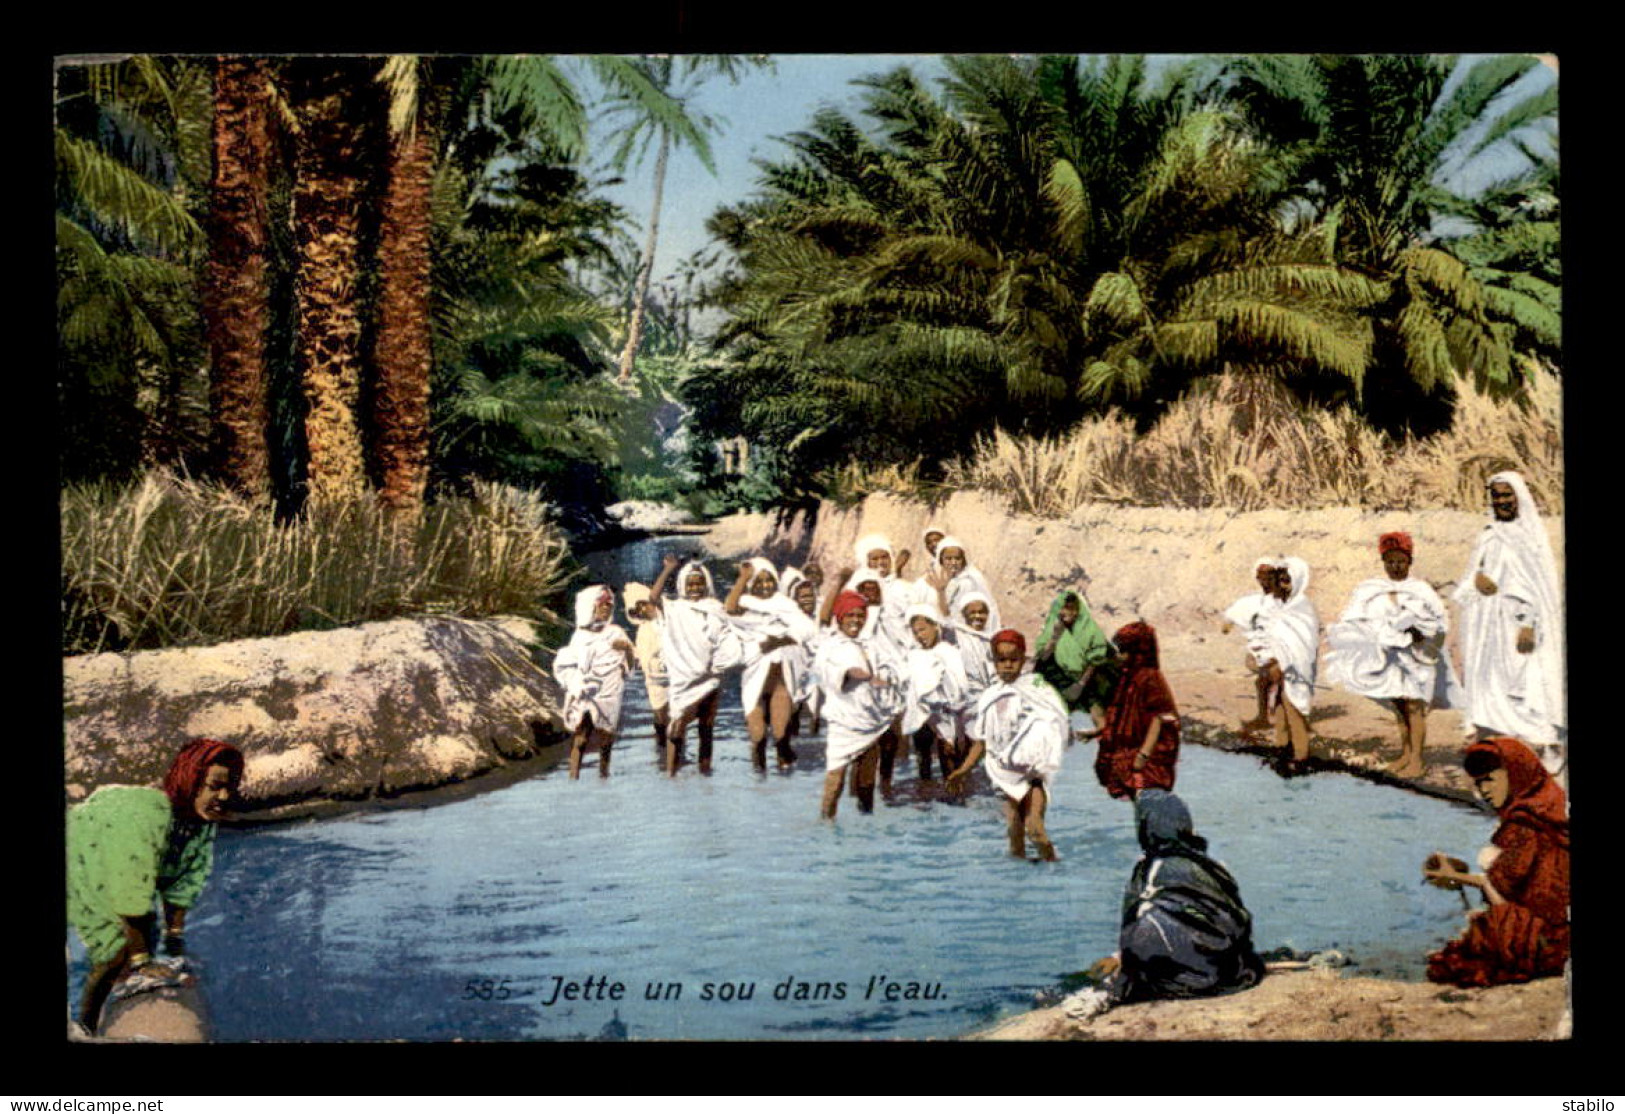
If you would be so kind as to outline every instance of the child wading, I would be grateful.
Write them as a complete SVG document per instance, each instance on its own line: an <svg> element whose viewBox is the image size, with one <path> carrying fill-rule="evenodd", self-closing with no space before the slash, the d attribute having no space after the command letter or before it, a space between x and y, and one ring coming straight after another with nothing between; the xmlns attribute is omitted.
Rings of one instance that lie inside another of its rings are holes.
<svg viewBox="0 0 1625 1114"><path fill-rule="evenodd" d="M778 573L765 558L753 558L745 562L723 608L733 623L740 629L745 648L745 667L741 682L742 703L756 769L765 769L766 740L770 726L780 769L792 766L796 756L790 741L795 692L802 680L799 675L803 659L795 652L817 633L817 623L793 601L780 593Z"/></svg>
<svg viewBox="0 0 1625 1114"><path fill-rule="evenodd" d="M906 661L905 707L902 728L905 735L914 739L920 762L920 778L929 778L931 757L935 752L944 776L957 767L964 756L963 726L970 699L970 688L959 649L942 639L944 620L933 605L915 604L906 611L917 645L909 650Z"/></svg>
<svg viewBox="0 0 1625 1114"><path fill-rule="evenodd" d="M633 665L634 647L623 630L609 622L613 612L613 594L605 585L593 585L577 593L575 600L575 630L568 644L560 650L554 661L554 675L566 695L562 712L566 728L573 733L569 766L571 779L578 779L583 751L590 745L598 747L600 776L607 776L624 694L624 678Z"/></svg>
<svg viewBox="0 0 1625 1114"><path fill-rule="evenodd" d="M635 642L636 660L644 678L646 691L653 718L653 728L657 751L663 761L670 718L669 698L664 652L664 620L659 610L651 601L651 589L647 586L636 582L627 584L623 592L624 603L629 618L637 630Z"/></svg>
<svg viewBox="0 0 1625 1114"><path fill-rule="evenodd" d="M843 570L842 575L845 590L857 594L865 603L866 619L857 637L870 662L901 682L906 670L906 654L913 641L911 632L907 634L908 642L900 644L888 633L887 613L882 578L873 570ZM881 740L878 752L879 783L882 794L889 798L892 792L894 767L899 753L904 750L902 743L903 694L901 687L888 689L879 695L880 702L891 711L892 719ZM840 594L833 590L825 605L825 617L833 617L834 605ZM903 610L899 609L898 616L903 631L908 632Z"/></svg>
<svg viewBox="0 0 1625 1114"><path fill-rule="evenodd" d="M729 669L739 667L744 661L744 645L715 597L710 571L696 561L683 566L677 580L681 598L663 599L664 585L678 565L678 557L666 553L650 601L661 610L665 620L665 654L672 721L668 733L666 749L666 773L675 776L688 725L698 723L700 772L710 773L721 678Z"/></svg>
<svg viewBox="0 0 1625 1114"><path fill-rule="evenodd" d="M821 803L821 817L834 819L848 767L852 768L852 789L862 812L873 811L875 769L880 739L892 725L895 712L889 695L899 681L895 671L889 664L874 662L858 638L870 616L864 598L853 592L841 592L831 604L837 628L819 647L813 666L825 694L824 711L826 722L826 774Z"/></svg>
<svg viewBox="0 0 1625 1114"><path fill-rule="evenodd" d="M977 702L968 730L970 745L967 756L949 776L949 788L956 789L985 754L988 777L1004 797L1011 855L1025 858L1026 836L1030 834L1043 860L1054 861L1057 857L1044 825L1050 785L1059 769L1070 737L1069 715L1063 700L1045 680L1033 673L1022 674L1026 653L1024 636L1012 629L995 633L992 642L997 683L985 691Z"/></svg>

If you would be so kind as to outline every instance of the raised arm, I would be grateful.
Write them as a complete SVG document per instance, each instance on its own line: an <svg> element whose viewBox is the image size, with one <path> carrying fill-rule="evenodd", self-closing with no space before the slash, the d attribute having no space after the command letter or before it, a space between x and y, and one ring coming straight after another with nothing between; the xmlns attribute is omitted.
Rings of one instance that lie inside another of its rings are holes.
<svg viewBox="0 0 1625 1114"><path fill-rule="evenodd" d="M680 562L677 556L671 553L665 553L662 560L662 567L651 588L650 602L655 608L663 610L664 589L670 577L678 567Z"/></svg>
<svg viewBox="0 0 1625 1114"><path fill-rule="evenodd" d="M750 566L742 563L737 577L725 601L724 608L729 615L738 615L743 613L743 609L739 605L750 577Z"/></svg>
<svg viewBox="0 0 1625 1114"><path fill-rule="evenodd" d="M820 609L819 618L820 627L827 626L831 620L835 601L856 569L849 567L843 567L838 573L836 578L831 584Z"/></svg>

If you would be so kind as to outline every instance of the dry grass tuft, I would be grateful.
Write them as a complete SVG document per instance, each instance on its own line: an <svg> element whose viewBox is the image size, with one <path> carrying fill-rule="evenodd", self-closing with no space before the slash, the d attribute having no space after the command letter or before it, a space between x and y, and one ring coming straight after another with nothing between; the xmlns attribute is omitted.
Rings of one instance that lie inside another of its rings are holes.
<svg viewBox="0 0 1625 1114"><path fill-rule="evenodd" d="M1498 470L1521 471L1543 509L1563 506L1561 388L1555 373L1536 367L1523 403L1498 401L1468 391L1458 402L1453 429L1434 437L1398 443L1368 427L1348 409L1305 410L1268 379L1227 375L1175 404L1148 435L1138 436L1126 418L1108 416L1083 423L1063 438L1021 438L997 430L967 459L949 463L943 486L994 491L1006 495L1017 512L1062 518L1088 502L1243 510L1337 506L1482 509L1484 480ZM882 475L852 466L851 487L909 492L882 484Z"/></svg>
<svg viewBox="0 0 1625 1114"><path fill-rule="evenodd" d="M542 602L561 588L568 548L538 495L496 485L478 485L473 499L447 499L427 507L421 522L409 525L391 516L369 495L357 500L313 502L297 520L277 523L272 512L219 487L159 471L129 486L91 485L65 489L61 503L65 653L203 644L431 612L476 616L509 613L551 619Z"/></svg>

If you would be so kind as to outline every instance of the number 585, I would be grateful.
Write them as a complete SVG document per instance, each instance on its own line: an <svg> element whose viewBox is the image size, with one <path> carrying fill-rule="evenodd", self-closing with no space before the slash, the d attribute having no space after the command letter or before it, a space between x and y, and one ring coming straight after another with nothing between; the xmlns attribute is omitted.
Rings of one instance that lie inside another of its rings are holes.
<svg viewBox="0 0 1625 1114"><path fill-rule="evenodd" d="M510 980L505 977L500 979L478 978L468 980L462 998L466 1000L497 1001L506 1000L512 996L512 991L509 985Z"/></svg>

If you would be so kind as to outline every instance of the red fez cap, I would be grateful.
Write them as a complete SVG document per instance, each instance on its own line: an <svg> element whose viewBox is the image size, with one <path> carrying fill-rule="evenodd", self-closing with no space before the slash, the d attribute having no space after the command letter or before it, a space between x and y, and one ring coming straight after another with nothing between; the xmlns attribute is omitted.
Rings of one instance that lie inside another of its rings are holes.
<svg viewBox="0 0 1625 1114"><path fill-rule="evenodd" d="M1010 643L1016 645L1024 657L1026 653L1026 643L1024 637L1019 631L1007 628L996 633L990 641L990 646L996 646L1002 643Z"/></svg>
<svg viewBox="0 0 1625 1114"><path fill-rule="evenodd" d="M849 590L844 590L837 597L833 606L833 614L837 621L853 610L867 608L868 604L865 598L857 592Z"/></svg>
<svg viewBox="0 0 1625 1114"><path fill-rule="evenodd" d="M1383 534L1379 539L1379 555L1383 555L1394 549L1400 549L1410 556L1414 556L1414 546L1411 538L1407 533L1397 531Z"/></svg>

